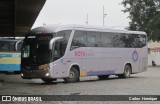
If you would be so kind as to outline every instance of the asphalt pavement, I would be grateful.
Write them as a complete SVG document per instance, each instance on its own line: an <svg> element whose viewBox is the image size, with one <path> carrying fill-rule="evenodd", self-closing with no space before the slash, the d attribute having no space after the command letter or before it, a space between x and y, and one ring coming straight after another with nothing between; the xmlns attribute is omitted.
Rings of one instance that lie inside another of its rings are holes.
<svg viewBox="0 0 160 104"><path fill-rule="evenodd" d="M33 79L29 80L23 79L18 75L10 75L0 74L0 95L160 95L160 67L148 67L148 71L140 73L131 75L131 78L125 79L119 79L118 77L114 76L110 76L109 79L105 80L99 80L96 76L86 77L82 77L80 78L80 82L74 83L64 83L64 81L60 79L55 82L48 84L45 83L39 79ZM130 103L137 104L154 104L152 103L159 104L160 102L160 101L153 101L155 102L149 101L94 101L90 100L92 101L64 101L44 102L5 102L8 103L12 103L10 104L17 103L15 104L22 103L35 103L39 104L44 103L50 104L48 103L57 104L89 104L107 104L120 104L118 103L126 104Z"/></svg>

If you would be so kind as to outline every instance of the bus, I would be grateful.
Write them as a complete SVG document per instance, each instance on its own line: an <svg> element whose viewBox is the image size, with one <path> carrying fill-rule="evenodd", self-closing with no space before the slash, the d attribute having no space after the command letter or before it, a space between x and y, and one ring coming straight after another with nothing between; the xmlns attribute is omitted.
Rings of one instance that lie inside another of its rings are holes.
<svg viewBox="0 0 160 104"><path fill-rule="evenodd" d="M107 79L111 75L115 75L121 78L129 78L131 74L133 74L141 72L146 71L147 67L147 53L148 51L146 41L147 43L147 36L145 32L138 31L118 30L110 28L100 27L96 26L82 25L49 25L51 26L38 27L30 31L26 36L24 40L24 43L22 47L21 64L21 78L26 79L38 78L43 80L44 82L49 83L57 79L62 78L66 82L75 82L79 81L80 77L85 76L98 76L99 79Z"/></svg>
<svg viewBox="0 0 160 104"><path fill-rule="evenodd" d="M7 73L9 72L20 73L20 64L21 58L20 60L21 56L21 50L20 50L22 46L23 41L22 40L23 38L14 39L12 38L0 38L0 73Z"/></svg>

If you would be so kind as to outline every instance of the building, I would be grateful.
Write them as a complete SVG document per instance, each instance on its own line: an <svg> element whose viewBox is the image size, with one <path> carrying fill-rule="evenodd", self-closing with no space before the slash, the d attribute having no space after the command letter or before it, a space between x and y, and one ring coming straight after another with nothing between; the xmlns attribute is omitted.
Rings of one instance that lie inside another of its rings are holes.
<svg viewBox="0 0 160 104"><path fill-rule="evenodd" d="M155 42L152 41L148 42L148 66L152 66L152 62L155 62L156 66L160 66L160 42Z"/></svg>

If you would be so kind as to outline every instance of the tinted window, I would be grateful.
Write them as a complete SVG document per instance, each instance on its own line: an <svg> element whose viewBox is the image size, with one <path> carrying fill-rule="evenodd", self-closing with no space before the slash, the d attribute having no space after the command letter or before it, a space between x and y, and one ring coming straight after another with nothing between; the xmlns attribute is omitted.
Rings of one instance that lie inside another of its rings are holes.
<svg viewBox="0 0 160 104"><path fill-rule="evenodd" d="M63 38L55 42L54 49L53 47L54 51L53 54L54 60L56 60L62 57L65 53L65 52L67 45L69 39L71 34L71 30L66 30L68 31L61 31L57 33L56 37L63 37Z"/></svg>
<svg viewBox="0 0 160 104"><path fill-rule="evenodd" d="M136 34L117 33L103 32L93 32L89 31L85 32L81 31L76 31L74 37L73 36L72 46L79 47L87 46L88 47L109 47L126 48L140 48L146 46L146 35Z"/></svg>
<svg viewBox="0 0 160 104"><path fill-rule="evenodd" d="M5 51L9 51L9 44L10 46L9 42L1 42L0 45L0 51L5 52Z"/></svg>
<svg viewBox="0 0 160 104"><path fill-rule="evenodd" d="M101 43L100 34L99 32L87 32L87 46L90 47L101 47Z"/></svg>
<svg viewBox="0 0 160 104"><path fill-rule="evenodd" d="M102 47L113 47L113 35L110 33L101 33L101 39Z"/></svg>
<svg viewBox="0 0 160 104"><path fill-rule="evenodd" d="M37 44L37 53L48 53L49 51L49 43L40 43L42 44Z"/></svg>
<svg viewBox="0 0 160 104"><path fill-rule="evenodd" d="M0 51L3 52L14 52L15 50L15 45L16 41L8 40L6 41L1 41L0 44Z"/></svg>
<svg viewBox="0 0 160 104"><path fill-rule="evenodd" d="M113 33L113 47L129 48L140 48L146 46L146 36L145 35L135 34L127 34L117 33Z"/></svg>
<svg viewBox="0 0 160 104"><path fill-rule="evenodd" d="M147 43L146 36L147 35L140 35L140 47L142 47L146 46L146 41Z"/></svg>
<svg viewBox="0 0 160 104"><path fill-rule="evenodd" d="M60 58L64 55L67 45L65 41L62 39L55 42L54 50L53 54L54 60L56 60Z"/></svg>
<svg viewBox="0 0 160 104"><path fill-rule="evenodd" d="M86 45L86 32L80 31L75 31L75 33L72 40L71 48L74 48L72 49L80 47L85 47Z"/></svg>
<svg viewBox="0 0 160 104"><path fill-rule="evenodd" d="M61 31L57 33L58 38L59 37L63 37L63 38L55 43L55 49L58 51L59 50L58 54L62 57L64 55L67 45L69 39L71 34L71 30L66 30L68 31Z"/></svg>
<svg viewBox="0 0 160 104"><path fill-rule="evenodd" d="M125 47L138 48L140 48L146 46L146 36L145 35L135 34L127 34L129 35L125 34L125 39L124 44L125 42Z"/></svg>
<svg viewBox="0 0 160 104"><path fill-rule="evenodd" d="M65 31L61 31L56 34L56 37L63 37L63 38L67 43L69 39L71 34L71 30L67 30Z"/></svg>
<svg viewBox="0 0 160 104"><path fill-rule="evenodd" d="M125 47L125 43L126 39L124 34L118 33L113 33L113 47Z"/></svg>

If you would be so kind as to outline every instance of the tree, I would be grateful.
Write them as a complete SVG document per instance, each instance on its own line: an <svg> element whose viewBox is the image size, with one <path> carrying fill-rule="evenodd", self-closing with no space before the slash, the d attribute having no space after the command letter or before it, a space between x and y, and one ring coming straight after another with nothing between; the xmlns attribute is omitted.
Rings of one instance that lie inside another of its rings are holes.
<svg viewBox="0 0 160 104"><path fill-rule="evenodd" d="M146 32L148 36L148 40L159 41L160 41L160 0L123 0L122 3L122 4L125 8L125 10L123 10L124 13L129 12L129 16L127 17L131 19L131 23L130 21L128 29L131 30L144 31Z"/></svg>

